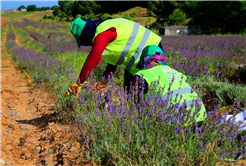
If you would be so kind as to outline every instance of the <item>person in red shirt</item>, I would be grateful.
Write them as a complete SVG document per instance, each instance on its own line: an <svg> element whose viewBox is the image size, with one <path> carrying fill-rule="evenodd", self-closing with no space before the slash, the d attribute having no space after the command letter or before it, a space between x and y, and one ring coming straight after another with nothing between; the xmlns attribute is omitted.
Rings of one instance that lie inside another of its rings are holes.
<svg viewBox="0 0 246 166"><path fill-rule="evenodd" d="M103 20L100 18L94 21L90 19L84 18L81 17L74 20L72 24L70 29L76 40L78 48L80 48L80 46L92 46L92 48L88 55L86 60L79 75L79 77L77 83L72 85L69 91L72 92L71 88L76 87L74 88L79 87L79 85L84 83L87 79L92 71L96 68L100 61L103 53L108 44L116 40L117 36L117 31L116 27L111 27L105 31L104 31L100 33L95 37L96 28L103 22L107 20L112 19L112 17L106 18L108 19ZM133 76L129 71L125 69L124 78L124 84L125 90L129 91L130 87L130 83L132 80ZM103 74L103 76L105 79L109 78L111 72L114 73L117 67L117 65L113 65L109 63L107 63L106 69ZM105 87L106 83L102 81L96 86L98 86ZM160 42L158 46L162 48L162 46Z"/></svg>

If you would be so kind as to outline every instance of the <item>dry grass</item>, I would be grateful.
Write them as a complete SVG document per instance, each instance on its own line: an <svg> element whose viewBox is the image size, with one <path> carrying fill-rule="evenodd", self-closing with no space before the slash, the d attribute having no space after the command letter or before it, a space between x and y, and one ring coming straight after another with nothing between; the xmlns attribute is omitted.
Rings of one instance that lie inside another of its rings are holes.
<svg viewBox="0 0 246 166"><path fill-rule="evenodd" d="M23 18L30 18L37 19L44 18L42 17L46 14L47 16L51 16L53 11L52 10L49 10L45 11L41 11L29 12L13 11L1 11L1 15L5 17L9 17L14 18L14 17Z"/></svg>
<svg viewBox="0 0 246 166"><path fill-rule="evenodd" d="M41 11L29 12L24 14L24 12L19 11L10 11L4 12L6 11L1 11L2 16L7 17L22 19L23 18L31 19L34 21L39 21L45 14L48 16L52 15L52 12L54 11ZM148 25L147 24L148 19L147 12L147 8L137 7L135 7L128 10L124 11L123 10L121 15L119 15L119 13L112 14L112 17L118 16L119 17L123 17L126 12L129 16L134 10L137 14L137 16L133 19L132 17L132 21L134 21L144 26ZM156 22L157 18L156 15L153 15L151 20L150 23L151 24L155 22ZM43 23L43 21L48 22L53 22L50 20L42 20ZM10 13L11 12L11 14L7 14Z"/></svg>
<svg viewBox="0 0 246 166"><path fill-rule="evenodd" d="M137 7L135 7L128 10L124 11L123 11L121 15L119 13L113 14L112 13L112 17L116 17L115 16L119 17L123 17L126 12L130 17L130 14L134 11L138 14L136 15L138 16L133 19L132 20L144 26L148 25L147 24L148 19L147 12L147 8ZM155 22L156 22L157 18L156 15L153 15L153 16L150 22L151 24Z"/></svg>

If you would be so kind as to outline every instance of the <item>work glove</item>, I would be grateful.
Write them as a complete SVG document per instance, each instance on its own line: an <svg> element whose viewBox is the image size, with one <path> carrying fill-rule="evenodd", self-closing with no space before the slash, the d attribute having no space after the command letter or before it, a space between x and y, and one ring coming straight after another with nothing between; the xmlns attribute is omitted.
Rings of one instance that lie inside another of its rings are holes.
<svg viewBox="0 0 246 166"><path fill-rule="evenodd" d="M97 82L91 87L94 89L98 89L96 90L102 89L106 87L106 83L104 82Z"/></svg>
<svg viewBox="0 0 246 166"><path fill-rule="evenodd" d="M74 83L74 84L70 86L66 92L65 91L64 95L68 95L68 96L73 93L76 93L76 97L78 98L79 92L80 92L83 85L84 84L80 84Z"/></svg>

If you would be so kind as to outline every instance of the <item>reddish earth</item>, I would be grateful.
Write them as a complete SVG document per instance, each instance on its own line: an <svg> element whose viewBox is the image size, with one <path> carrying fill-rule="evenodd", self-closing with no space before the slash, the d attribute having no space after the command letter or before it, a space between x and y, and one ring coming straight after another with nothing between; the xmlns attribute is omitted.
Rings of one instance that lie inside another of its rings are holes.
<svg viewBox="0 0 246 166"><path fill-rule="evenodd" d="M31 78L28 78L17 68L15 63L7 52L5 47L6 35L1 44L1 137L1 146L0 165L6 164L7 165L13 165L17 166L22 165L28 166L35 165L83 165L87 166L96 165L96 164L86 159L84 155L84 146L77 142L74 136L78 133L71 125L67 124L61 119L57 118L53 108L56 101L45 91L46 87L38 87L32 84Z"/></svg>

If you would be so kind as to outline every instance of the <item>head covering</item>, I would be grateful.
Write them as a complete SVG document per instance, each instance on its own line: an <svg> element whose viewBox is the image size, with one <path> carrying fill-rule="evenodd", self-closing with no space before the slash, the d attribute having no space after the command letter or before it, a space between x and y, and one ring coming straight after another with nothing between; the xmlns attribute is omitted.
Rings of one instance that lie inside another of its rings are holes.
<svg viewBox="0 0 246 166"><path fill-rule="evenodd" d="M80 40L80 36L86 24L86 21L81 19L80 17L76 19L71 23L70 30L73 35L74 35L78 48L80 48L81 44Z"/></svg>
<svg viewBox="0 0 246 166"><path fill-rule="evenodd" d="M73 31L71 30L71 31L75 38L79 49L81 45L84 46L91 46L92 44L92 40L94 37L96 30L97 26L101 24L103 22L108 19L112 19L112 17L109 17L104 20L101 18L99 18L94 21L88 18L79 17L73 21L70 29L74 29ZM75 35L74 30L76 33L76 27L79 26L81 31L76 34L79 34L79 37L75 36L74 33ZM76 26L72 25L75 24Z"/></svg>
<svg viewBox="0 0 246 166"><path fill-rule="evenodd" d="M158 61L160 64L161 65L168 65L168 63L166 63L166 59L163 55L163 52L160 47L159 47L155 45L148 45L150 46L146 46L143 50L140 58L140 61L137 66L140 69L150 68L156 65L152 62L154 61Z"/></svg>

